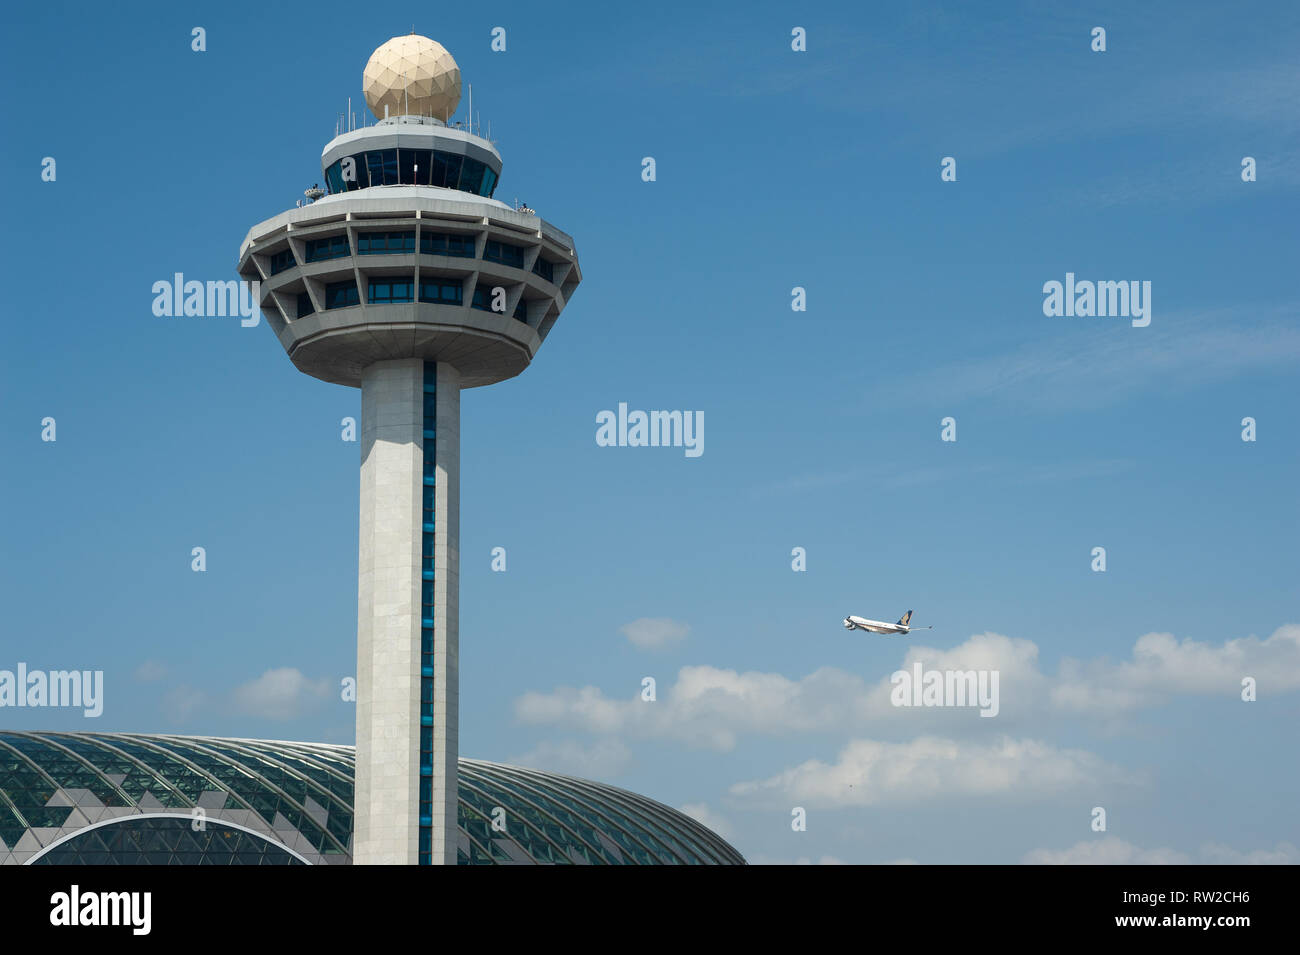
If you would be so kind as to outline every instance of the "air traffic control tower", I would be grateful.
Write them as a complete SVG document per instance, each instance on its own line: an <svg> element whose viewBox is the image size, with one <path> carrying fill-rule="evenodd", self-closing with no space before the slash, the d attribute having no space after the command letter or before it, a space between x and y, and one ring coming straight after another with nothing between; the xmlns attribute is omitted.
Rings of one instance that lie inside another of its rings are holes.
<svg viewBox="0 0 1300 955"><path fill-rule="evenodd" d="M326 382L362 389L354 861L358 864L455 864L457 859L459 410L461 390L509 379L527 368L581 280L573 239L525 208L517 209L493 199L503 162L492 142L478 134L472 118L452 122L461 94L461 74L451 55L434 40L412 34L391 39L376 50L363 71L364 95L378 122L355 128L348 116L320 158L327 191L308 190L309 201L252 227L241 245L238 270L244 281L260 281L262 313L297 369Z"/></svg>

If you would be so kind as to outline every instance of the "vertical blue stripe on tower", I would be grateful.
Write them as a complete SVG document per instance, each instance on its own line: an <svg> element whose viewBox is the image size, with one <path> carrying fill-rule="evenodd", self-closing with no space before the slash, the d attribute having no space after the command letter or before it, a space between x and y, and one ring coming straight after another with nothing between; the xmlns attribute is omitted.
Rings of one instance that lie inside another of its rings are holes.
<svg viewBox="0 0 1300 955"><path fill-rule="evenodd" d="M436 363L425 361L423 376L423 460L422 507L421 642L419 796L419 821L418 862L422 865L432 865L433 698L434 692L433 664L434 626L436 450Z"/></svg>

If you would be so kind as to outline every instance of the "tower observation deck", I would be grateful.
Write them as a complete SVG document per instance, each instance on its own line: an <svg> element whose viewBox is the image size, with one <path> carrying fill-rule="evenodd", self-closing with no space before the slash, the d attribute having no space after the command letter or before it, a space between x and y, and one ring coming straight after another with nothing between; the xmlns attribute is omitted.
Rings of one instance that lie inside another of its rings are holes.
<svg viewBox="0 0 1300 955"><path fill-rule="evenodd" d="M376 50L363 73L364 93L377 123L342 132L325 146L320 162L328 194L251 227L241 246L237 271L245 281L260 283L262 314L298 370L328 382L362 389L354 862L452 865L456 862L460 392L517 376L529 365L582 279L573 239L532 212L493 199L503 165L495 146L465 124L448 125L460 99L460 72L450 54L432 39L413 35L393 38Z"/></svg>

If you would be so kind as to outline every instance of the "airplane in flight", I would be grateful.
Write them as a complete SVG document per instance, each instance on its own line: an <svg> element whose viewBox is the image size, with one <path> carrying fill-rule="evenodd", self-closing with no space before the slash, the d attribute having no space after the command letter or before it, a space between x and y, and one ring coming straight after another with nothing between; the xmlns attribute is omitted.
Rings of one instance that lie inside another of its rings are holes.
<svg viewBox="0 0 1300 955"><path fill-rule="evenodd" d="M933 629L933 626L921 627L913 627L908 625L914 611L908 610L895 624L863 618L856 616L847 616L843 622L845 628L851 630L859 629L881 634L906 634L915 629Z"/></svg>

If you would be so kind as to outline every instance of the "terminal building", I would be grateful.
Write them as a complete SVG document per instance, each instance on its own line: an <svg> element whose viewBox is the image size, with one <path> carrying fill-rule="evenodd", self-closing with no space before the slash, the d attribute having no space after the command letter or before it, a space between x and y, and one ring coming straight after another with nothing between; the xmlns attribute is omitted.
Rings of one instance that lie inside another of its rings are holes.
<svg viewBox="0 0 1300 955"><path fill-rule="evenodd" d="M348 864L352 863L354 753L348 745L158 735L0 731L0 864ZM744 864L743 858L717 835L681 812L622 789L557 774L461 758L458 776L457 829L453 839L458 864Z"/></svg>

